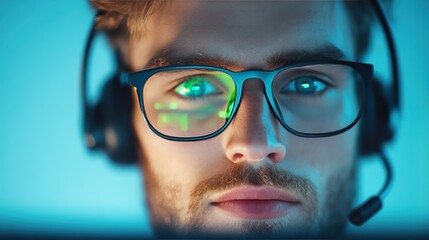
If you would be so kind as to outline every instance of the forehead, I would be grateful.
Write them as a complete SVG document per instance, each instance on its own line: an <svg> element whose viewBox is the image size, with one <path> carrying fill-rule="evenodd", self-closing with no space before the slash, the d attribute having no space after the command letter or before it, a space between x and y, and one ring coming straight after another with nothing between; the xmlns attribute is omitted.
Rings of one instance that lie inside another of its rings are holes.
<svg viewBox="0 0 429 240"><path fill-rule="evenodd" d="M352 58L351 37L345 10L343 4L337 1L259 1L255 0L223 1L209 0L211 1L173 1L159 9L147 19L143 37L138 41L132 42L131 61L136 69L141 69L157 56L164 52L168 52L177 56L198 55L202 57L228 60L228 62L235 62L245 68L251 68L265 64L270 57L280 52L289 51L315 50L327 45L334 46L342 51L346 57Z"/></svg>

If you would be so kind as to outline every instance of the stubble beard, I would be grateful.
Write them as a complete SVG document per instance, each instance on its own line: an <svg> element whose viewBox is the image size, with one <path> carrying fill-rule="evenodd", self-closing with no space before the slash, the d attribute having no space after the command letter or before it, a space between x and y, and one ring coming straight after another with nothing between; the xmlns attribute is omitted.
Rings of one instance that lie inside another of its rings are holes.
<svg viewBox="0 0 429 240"><path fill-rule="evenodd" d="M152 226L156 237L244 237L248 238L287 237L335 237L342 236L346 223L346 219L355 195L355 167L350 168L349 174L338 173L330 177L326 182L327 193L324 203L319 202L314 185L308 180L294 175L273 165L265 165L257 170L246 164L238 164L223 173L211 177L199 182L193 189L189 206L182 206L177 203L182 193L181 187L175 183L162 183L150 170L146 169L145 174L148 202L151 215ZM207 193L229 189L247 184L252 185L264 185L284 188L299 193L307 199L304 208L308 214L306 223L299 228L288 222L281 219L261 220L246 220L230 222L229 227L230 231L223 231L215 226L208 226L205 220L207 214L202 206L204 197ZM184 221L183 214L189 221Z"/></svg>

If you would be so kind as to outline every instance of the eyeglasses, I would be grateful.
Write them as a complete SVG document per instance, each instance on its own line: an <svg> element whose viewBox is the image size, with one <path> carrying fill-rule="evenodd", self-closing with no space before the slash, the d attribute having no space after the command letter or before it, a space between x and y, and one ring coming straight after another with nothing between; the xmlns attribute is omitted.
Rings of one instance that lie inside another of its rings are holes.
<svg viewBox="0 0 429 240"><path fill-rule="evenodd" d="M239 109L243 86L247 79L259 79L263 81L265 95L273 113L284 128L293 134L303 137L324 137L336 135L344 132L353 127L359 120L362 113L365 100L366 83L372 78L373 66L369 64L345 61L331 60L289 65L270 71L262 71L250 70L235 72L222 68L210 66L176 66L156 68L133 73L125 73L121 75L122 83L134 86L137 90L141 110L151 130L165 139L180 141L192 141L208 139L219 134L228 127Z"/></svg>

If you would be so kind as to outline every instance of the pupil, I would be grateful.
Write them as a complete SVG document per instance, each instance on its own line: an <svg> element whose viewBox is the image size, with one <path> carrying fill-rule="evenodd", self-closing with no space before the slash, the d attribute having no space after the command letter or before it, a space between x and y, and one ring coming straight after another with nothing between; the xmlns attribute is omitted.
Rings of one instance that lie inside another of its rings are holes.
<svg viewBox="0 0 429 240"><path fill-rule="evenodd" d="M203 83L198 79L193 79L191 80L185 84L186 94L189 96L199 96L201 95L205 92L205 88Z"/></svg>
<svg viewBox="0 0 429 240"><path fill-rule="evenodd" d="M196 92L200 91L201 90L201 86L196 84L195 83L192 87L191 85L191 91Z"/></svg>
<svg viewBox="0 0 429 240"><path fill-rule="evenodd" d="M306 79L301 79L297 81L296 81L295 85L297 92L306 93L311 93L315 91L316 89L316 85L315 87L314 81L313 81L309 79L305 78Z"/></svg>
<svg viewBox="0 0 429 240"><path fill-rule="evenodd" d="M301 86L306 89L308 89L310 86L310 84L308 83L303 83Z"/></svg>

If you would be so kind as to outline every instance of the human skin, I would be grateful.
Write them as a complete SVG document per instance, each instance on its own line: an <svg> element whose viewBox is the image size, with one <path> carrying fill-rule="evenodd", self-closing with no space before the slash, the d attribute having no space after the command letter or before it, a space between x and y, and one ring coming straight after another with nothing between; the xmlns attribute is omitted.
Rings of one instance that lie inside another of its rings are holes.
<svg viewBox="0 0 429 240"><path fill-rule="evenodd" d="M358 126L336 136L320 138L306 138L295 136L282 127L272 112L266 99L262 83L259 79L251 79L244 84L240 107L228 128L218 136L203 141L183 142L166 140L151 131L142 115L136 94L133 115L133 123L141 152L140 165L143 173L148 207L153 228L157 236L173 235L186 236L246 236L258 233L262 236L312 236L336 234L342 232L354 195L358 132ZM132 40L121 48L125 60L134 72L156 66L154 58L167 49L178 56L199 55L204 64L224 67L234 71L253 69L270 70L278 68L267 61L277 53L305 50L311 52L329 45L337 48L343 53L346 60L355 60L354 44L346 11L342 2L312 1L227 1L173 1L157 10L145 20L145 31L141 38ZM252 182L240 181L241 169L269 171L280 174L288 174L295 180L290 184L299 184L298 188L261 181ZM215 204L221 196L231 191L258 198L272 190L290 195L295 203L279 203L264 199ZM237 175L236 184L221 186L223 182L215 182L218 188L203 190L209 180L225 177L225 173Z"/></svg>

